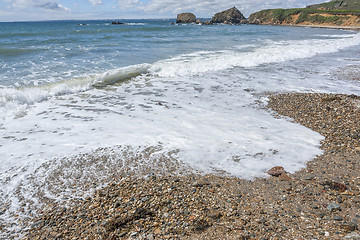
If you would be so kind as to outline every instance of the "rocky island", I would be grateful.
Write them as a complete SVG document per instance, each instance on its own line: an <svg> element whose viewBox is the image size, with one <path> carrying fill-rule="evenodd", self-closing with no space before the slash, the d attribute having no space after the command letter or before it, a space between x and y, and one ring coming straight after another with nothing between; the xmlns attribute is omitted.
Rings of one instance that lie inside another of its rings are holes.
<svg viewBox="0 0 360 240"><path fill-rule="evenodd" d="M305 8L281 9L268 9L253 13L252 13L247 20L242 13L235 7L229 9L215 14L210 21L202 21L196 17L193 13L184 13L178 14L176 23L193 23L205 25L220 24L246 24L269 25L280 25L303 26L323 27L346 28L360 29L360 1L356 0L334 0L332 1L308 6Z"/></svg>
<svg viewBox="0 0 360 240"><path fill-rule="evenodd" d="M196 22L196 16L192 13L180 13L182 14L178 14L177 17L176 23L192 23Z"/></svg>
<svg viewBox="0 0 360 240"><path fill-rule="evenodd" d="M211 23L215 23L232 24L242 24L247 23L247 20L246 19L240 11L235 7L234 7L216 14L212 17Z"/></svg>
<svg viewBox="0 0 360 240"><path fill-rule="evenodd" d="M182 13L177 15L177 18L176 23L180 24L185 23L193 23L205 25L220 24L243 24L247 23L247 21L243 14L235 7L234 7L227 10L217 13L212 17L211 21L207 21L203 22L199 19L197 19L195 15L192 13Z"/></svg>

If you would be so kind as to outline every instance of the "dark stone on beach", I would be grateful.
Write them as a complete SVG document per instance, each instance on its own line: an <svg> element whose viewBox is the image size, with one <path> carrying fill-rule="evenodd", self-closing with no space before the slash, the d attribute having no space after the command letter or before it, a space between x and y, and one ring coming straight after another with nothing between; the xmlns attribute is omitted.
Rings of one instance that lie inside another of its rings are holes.
<svg viewBox="0 0 360 240"><path fill-rule="evenodd" d="M291 179L292 178L285 173L283 173L279 176L279 180L284 181L290 181Z"/></svg>
<svg viewBox="0 0 360 240"><path fill-rule="evenodd" d="M125 23L114 21L111 23L114 25L123 25Z"/></svg>
<svg viewBox="0 0 360 240"><path fill-rule="evenodd" d="M337 221L341 221L344 219L342 217L338 216L334 216L333 219Z"/></svg>
<svg viewBox="0 0 360 240"><path fill-rule="evenodd" d="M194 23L196 20L196 16L192 13L180 13L182 14L178 14L177 17L176 23Z"/></svg>
<svg viewBox="0 0 360 240"><path fill-rule="evenodd" d="M325 182L321 185L327 186L332 190L338 191L340 192L344 192L346 189L347 191L347 189L346 185L345 185L341 183L335 182L327 181Z"/></svg>
<svg viewBox="0 0 360 240"><path fill-rule="evenodd" d="M272 176L278 177L279 176L283 174L286 174L286 172L284 168L280 166L275 166L277 167L274 167L269 170L268 171L267 173Z"/></svg>
<svg viewBox="0 0 360 240"><path fill-rule="evenodd" d="M340 205L337 203L332 203L328 205L327 208L330 212L333 212L341 209Z"/></svg>
<svg viewBox="0 0 360 240"><path fill-rule="evenodd" d="M143 218L145 218L148 216L153 216L154 214L153 212L145 208L140 208L142 207L135 209L135 213L130 215L126 217L115 216L109 220L105 221L103 224L103 225L107 231L113 231L122 227L127 224Z"/></svg>
<svg viewBox="0 0 360 240"><path fill-rule="evenodd" d="M350 233L345 236L344 239L351 240L360 240L360 235L358 233L354 232L352 233Z"/></svg>
<svg viewBox="0 0 360 240"><path fill-rule="evenodd" d="M347 223L343 225L342 224L342 229L344 229L344 230L349 232L356 231L358 227L357 228L357 223L353 222L349 222L351 223Z"/></svg>
<svg viewBox="0 0 360 240"><path fill-rule="evenodd" d="M210 210L207 214L207 216L211 218L216 220L221 218L222 216L221 212L215 209Z"/></svg>
<svg viewBox="0 0 360 240"><path fill-rule="evenodd" d="M311 206L310 207L313 209L319 209L319 206L317 204L313 203L309 205Z"/></svg>
<svg viewBox="0 0 360 240"><path fill-rule="evenodd" d="M210 185L209 181L208 180L204 178L205 179L200 179L192 184L194 185L192 186L200 188L204 186Z"/></svg>
<svg viewBox="0 0 360 240"><path fill-rule="evenodd" d="M212 18L211 22L214 23L235 24L242 24L247 23L247 21L246 19L240 11L235 7L229 9L219 13L216 13Z"/></svg>
<svg viewBox="0 0 360 240"><path fill-rule="evenodd" d="M201 232L205 230L211 226L207 221L203 220L199 220L195 221L193 226L193 230L197 232Z"/></svg>
<svg viewBox="0 0 360 240"><path fill-rule="evenodd" d="M306 180L310 180L308 181L313 180L313 176L309 175L308 175L303 178Z"/></svg>

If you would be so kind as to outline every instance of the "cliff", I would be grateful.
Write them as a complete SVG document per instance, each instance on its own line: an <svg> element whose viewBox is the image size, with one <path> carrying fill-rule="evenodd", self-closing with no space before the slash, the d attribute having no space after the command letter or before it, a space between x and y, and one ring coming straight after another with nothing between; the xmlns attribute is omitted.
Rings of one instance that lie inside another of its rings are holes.
<svg viewBox="0 0 360 240"><path fill-rule="evenodd" d="M292 9L270 9L257 12L250 15L248 20L250 24L281 25L320 25L346 27L360 27L360 1L356 0L348 0L346 1L333 1L321 4L313 5L304 8Z"/></svg>
<svg viewBox="0 0 360 240"><path fill-rule="evenodd" d="M313 8L323 10L336 10L334 9L353 10L360 9L360 0L333 0L333 1L307 6L307 8Z"/></svg>

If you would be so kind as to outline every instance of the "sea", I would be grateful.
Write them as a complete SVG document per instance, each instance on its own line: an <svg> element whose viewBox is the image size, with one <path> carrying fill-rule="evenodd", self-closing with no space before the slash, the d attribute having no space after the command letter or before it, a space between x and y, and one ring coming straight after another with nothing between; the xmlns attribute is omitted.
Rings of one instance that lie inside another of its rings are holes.
<svg viewBox="0 0 360 240"><path fill-rule="evenodd" d="M111 24L112 20L23 22L0 23L0 222L7 233L2 232L0 238L19 232L21 221L36 215L45 203L53 202L59 204L75 198L80 198L111 181L116 181L121 176L145 177L149 174L168 174L211 173L251 180L255 178L267 177L266 171L274 166L283 166L288 172L295 172L305 167L306 162L321 154L320 143L325 137L284 117L275 117L275 113L266 108L269 93L284 92L360 94L360 32L348 30L278 26L242 25L216 25L206 26L193 24L175 25L174 19L148 20L118 20L125 24Z"/></svg>

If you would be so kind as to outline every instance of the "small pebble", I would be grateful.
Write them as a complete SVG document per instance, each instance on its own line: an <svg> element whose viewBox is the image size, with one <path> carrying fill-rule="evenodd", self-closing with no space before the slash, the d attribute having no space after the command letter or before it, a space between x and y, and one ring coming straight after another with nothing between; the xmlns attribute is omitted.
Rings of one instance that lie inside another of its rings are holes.
<svg viewBox="0 0 360 240"><path fill-rule="evenodd" d="M340 205L337 203L332 203L328 205L327 208L330 212L333 212L341 209Z"/></svg>

